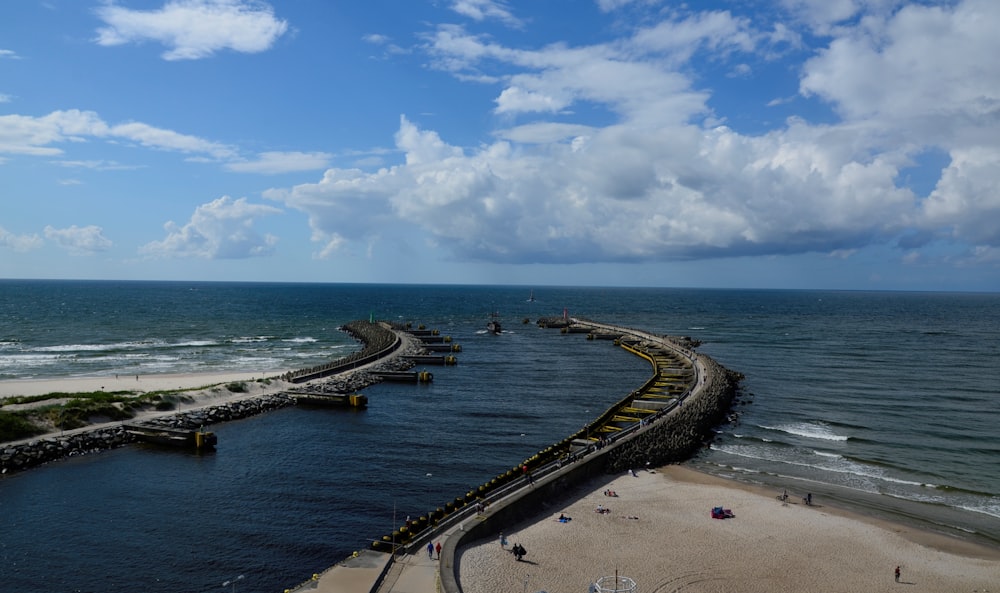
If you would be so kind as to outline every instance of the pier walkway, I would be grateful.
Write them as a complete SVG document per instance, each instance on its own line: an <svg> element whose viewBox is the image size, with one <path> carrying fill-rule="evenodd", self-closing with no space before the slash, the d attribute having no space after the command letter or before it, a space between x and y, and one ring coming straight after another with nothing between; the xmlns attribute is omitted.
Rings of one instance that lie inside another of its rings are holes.
<svg viewBox="0 0 1000 593"><path fill-rule="evenodd" d="M361 551L285 593L461 593L455 568L455 553L465 537L479 539L491 535L491 524L502 523L520 500L544 492L547 486L556 489L563 488L569 473L587 473L585 465L612 449L607 445L603 448L589 447L577 456L577 461L567 464L553 463L532 472L533 484L529 485L527 480L519 480L489 495L487 511L478 514L475 505L467 506L444 518L435 529L417 535L417 539L405 546L401 546L395 555L371 550ZM618 333L627 338L640 341L671 352L689 361L694 372L690 388L678 396L679 400L696 397L710 381L708 368L696 353L683 347L667 338L646 332L582 320L572 319L573 324L598 330ZM651 429L661 421L658 417L609 436L612 443L622 442ZM441 558L429 558L426 548L428 542L442 545ZM675 408L666 413L666 417L680 411ZM496 514L498 521L490 521Z"/></svg>

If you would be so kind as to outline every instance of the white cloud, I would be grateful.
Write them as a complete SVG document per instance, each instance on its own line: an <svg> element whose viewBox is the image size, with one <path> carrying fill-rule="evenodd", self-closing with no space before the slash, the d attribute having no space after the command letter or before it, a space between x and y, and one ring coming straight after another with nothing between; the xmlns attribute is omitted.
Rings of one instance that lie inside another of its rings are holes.
<svg viewBox="0 0 1000 593"><path fill-rule="evenodd" d="M205 140L194 136L183 134L137 122L131 122L114 126L109 129L108 135L134 141L145 147L161 149L188 153L205 154L217 159L235 158L236 154L235 148L222 144Z"/></svg>
<svg viewBox="0 0 1000 593"><path fill-rule="evenodd" d="M597 5L602 12L610 12L634 2L636 0L597 0Z"/></svg>
<svg viewBox="0 0 1000 593"><path fill-rule="evenodd" d="M113 245L111 241L104 236L102 228L94 225L79 227L74 225L60 230L48 225L44 229L45 237L65 249L72 255L90 255L110 249Z"/></svg>
<svg viewBox="0 0 1000 593"><path fill-rule="evenodd" d="M2 93L0 93L0 103L8 103L12 101L12 96L8 94Z"/></svg>
<svg viewBox="0 0 1000 593"><path fill-rule="evenodd" d="M668 121L681 122L706 111L707 93L692 90L689 77L667 66L684 61L690 54L688 47L654 42L657 36L648 30L625 42L572 48L557 44L538 50L514 50L469 34L457 27L441 27L429 40L433 66L470 77L475 73L485 81L504 80L506 87L497 98L498 112L514 115L525 113L564 112L578 102L602 105L630 119L648 118L655 124ZM688 20L686 25L698 31L684 36L689 40L698 39L700 35L725 36L715 26L708 26L701 20ZM482 75L480 69L495 63L504 65L515 72L495 77ZM708 44L724 46L727 50L741 46L741 35L729 34L735 45L717 41Z"/></svg>
<svg viewBox="0 0 1000 593"><path fill-rule="evenodd" d="M497 137L520 143L533 144L540 144L558 142L582 136L586 136L594 132L595 128L586 125L551 122L535 122L496 132Z"/></svg>
<svg viewBox="0 0 1000 593"><path fill-rule="evenodd" d="M208 57L220 50L229 49L244 53L258 53L268 49L288 30L288 23L276 17L272 8L266 3L250 0L170 0L162 8L155 10L133 10L110 3L98 9L96 14L108 25L98 30L97 44L108 46L155 41L171 48L161 55L165 60L199 59Z"/></svg>
<svg viewBox="0 0 1000 593"><path fill-rule="evenodd" d="M16 252L26 252L31 250L40 248L44 243L43 239L36 234L25 234L17 235L9 232L0 226L0 246L8 248Z"/></svg>
<svg viewBox="0 0 1000 593"><path fill-rule="evenodd" d="M953 125L965 122L977 128L1000 112L1000 70L993 66L993 56L1000 55L1000 39L995 28L1000 21L1000 4L992 0L967 0L948 6L907 5L887 20L871 20L833 40L828 48L806 63L800 90L805 94L818 96L827 101L848 120L883 120L920 126L915 132L946 138L954 135ZM970 133L967 126L960 126L959 133Z"/></svg>
<svg viewBox="0 0 1000 593"><path fill-rule="evenodd" d="M89 169L101 171L122 170L133 170L142 168L141 166L135 165L126 165L115 161L93 160L61 160L59 161L53 161L58 165L69 168L76 168Z"/></svg>
<svg viewBox="0 0 1000 593"><path fill-rule="evenodd" d="M403 118L395 141L406 154L406 164L371 173L329 169L321 182L266 195L308 213L315 238L337 237L339 249L345 240L360 240L376 232L382 220L406 220L422 226L436 241L466 258L511 262L651 261L703 257L847 250L893 234L913 205L913 195L892 185L896 169L886 161L857 162L838 148L827 149L835 133L802 125L759 138L744 137L725 128L703 131L691 125L653 129L624 125L609 126L571 143L516 147L503 140L467 153Z"/></svg>
<svg viewBox="0 0 1000 593"><path fill-rule="evenodd" d="M953 151L951 164L945 169L937 186L923 205L918 223L924 228L942 230L954 238L967 240L978 246L1000 247L1000 194L997 190L1000 185L1000 147L994 146Z"/></svg>
<svg viewBox="0 0 1000 593"><path fill-rule="evenodd" d="M94 138L131 141L148 148L207 155L215 159L235 158L238 151L233 147L137 122L132 122L110 126L94 112L74 110L54 111L43 117L16 115L0 115L0 153L23 154L41 156L52 156L62 154L64 150L51 145L73 142L81 142Z"/></svg>
<svg viewBox="0 0 1000 593"><path fill-rule="evenodd" d="M452 0L451 9L457 13L477 21L492 20L498 20L512 27L521 27L524 23L512 13L507 3L503 0Z"/></svg>
<svg viewBox="0 0 1000 593"><path fill-rule="evenodd" d="M318 152L264 152L257 155L257 159L253 161L237 162L231 162L224 167L230 171L250 173L273 174L315 170L322 169L328 166L332 155L328 153Z"/></svg>
<svg viewBox="0 0 1000 593"><path fill-rule="evenodd" d="M18 54L12 50L0 49L0 59L20 59L20 56L16 55Z"/></svg>
<svg viewBox="0 0 1000 593"><path fill-rule="evenodd" d="M270 255L274 250L278 238L270 234L261 235L252 228L255 220L262 217L282 213L280 209L268 205L248 203L244 197L234 200L227 195L208 203L198 206L187 224L181 226L171 221L164 225L167 235L164 240L151 242L140 248L140 253L153 257L163 258L174 257L192 257L208 259L237 259Z"/></svg>

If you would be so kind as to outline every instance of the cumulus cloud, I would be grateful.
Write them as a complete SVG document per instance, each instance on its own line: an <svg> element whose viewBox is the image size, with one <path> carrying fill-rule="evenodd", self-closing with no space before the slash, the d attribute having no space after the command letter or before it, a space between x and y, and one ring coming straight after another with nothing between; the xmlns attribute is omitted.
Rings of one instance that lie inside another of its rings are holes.
<svg viewBox="0 0 1000 593"><path fill-rule="evenodd" d="M288 192L273 192L269 196L308 213L312 227L325 236L350 237L363 231L353 223L374 210L421 225L439 242L468 257L509 262L539 262L644 261L846 249L889 231L912 204L912 195L893 186L893 168L885 162L858 163L823 150L823 134L807 130L755 139L742 137L726 128L702 131L692 127L662 128L655 133L626 126L609 126L578 142L543 145L531 150L501 140L468 153L446 143L434 132L422 130L404 118L396 137L397 147L406 153L406 164L368 174L359 171L329 170L320 183L297 186Z"/></svg>
<svg viewBox="0 0 1000 593"><path fill-rule="evenodd" d="M10 249L16 252L26 252L35 249L40 248L44 243L43 239L36 234L15 234L8 231L0 226L0 246Z"/></svg>
<svg viewBox="0 0 1000 593"><path fill-rule="evenodd" d="M79 227L74 225L60 230L48 225L44 229L45 237L64 249L71 255L90 255L111 249L113 243L103 235L103 228L93 225Z"/></svg>
<svg viewBox="0 0 1000 593"><path fill-rule="evenodd" d="M227 49L243 53L257 53L268 50L288 30L288 23L276 17L273 10L268 4L252 0L170 0L161 8L154 10L133 10L111 3L97 9L97 15L107 26L98 29L97 44L111 46L149 41L158 42L170 48L161 55L166 60L200 59L208 57L220 50Z"/></svg>
<svg viewBox="0 0 1000 593"><path fill-rule="evenodd" d="M328 166L332 155L328 153L318 152L264 152L257 155L256 159L251 161L233 162L227 164L224 168L235 172L273 174L323 169Z"/></svg>
<svg viewBox="0 0 1000 593"><path fill-rule="evenodd" d="M175 257L191 257L207 259L238 259L271 255L278 241L277 237L266 233L262 235L253 229L254 222L261 217L282 213L281 209L261 204L250 204L244 197L234 200L227 195L197 207L189 222L182 226L170 221L164 225L167 235L165 239L148 243L140 248L140 253L152 257L162 258Z"/></svg>
<svg viewBox="0 0 1000 593"><path fill-rule="evenodd" d="M991 64L1000 42L990 32L1000 21L1000 6L985 0L969 0L940 7L872 1L839 4L823 17L831 40L803 69L800 90L804 97L828 102L840 119L821 123L794 116L772 131L750 134L716 123L708 104L713 90L697 87L687 66L697 52L736 65L797 38L720 11L678 16L640 28L617 42L574 47L557 44L538 49L511 48L453 26L440 27L427 39L432 65L463 79L498 85L497 112L525 121L498 131L494 142L469 149L453 145L436 133L402 117L395 141L406 162L373 172L330 168L319 182L268 192L267 196L308 214L314 239L325 253L375 236L380 220L410 221L461 258L506 262L637 262L818 252L844 259L873 244L915 248L946 240L967 254L963 261L990 262L1000 239L1000 199L992 189L1000 185L999 73ZM929 148L951 156L932 192L920 196L900 183L901 172ZM586 106L606 108L616 119L602 126L574 124L573 112ZM850 23L860 12L870 9L883 18ZM801 11L820 10L820 3L787 2ZM624 3L606 2L608 10Z"/></svg>

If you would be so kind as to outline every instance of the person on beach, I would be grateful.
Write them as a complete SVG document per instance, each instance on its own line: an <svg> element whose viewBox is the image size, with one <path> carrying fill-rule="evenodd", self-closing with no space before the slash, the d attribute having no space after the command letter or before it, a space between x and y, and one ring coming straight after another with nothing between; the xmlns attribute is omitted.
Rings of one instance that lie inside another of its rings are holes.
<svg viewBox="0 0 1000 593"><path fill-rule="evenodd" d="M506 549L506 547L508 543L506 538L503 533L504 532L500 532L499 539L500 544L503 549Z"/></svg>
<svg viewBox="0 0 1000 593"><path fill-rule="evenodd" d="M895 578L895 582L899 582L900 578L900 572L901 574L900 566L896 566L894 574Z"/></svg>
<svg viewBox="0 0 1000 593"><path fill-rule="evenodd" d="M441 551L442 547L440 541L436 543L435 548L437 555L437 557L440 561L441 555Z"/></svg>
<svg viewBox="0 0 1000 593"><path fill-rule="evenodd" d="M427 550L429 558L429 559L433 559L434 547L433 543L429 542L428 542L427 546Z"/></svg>

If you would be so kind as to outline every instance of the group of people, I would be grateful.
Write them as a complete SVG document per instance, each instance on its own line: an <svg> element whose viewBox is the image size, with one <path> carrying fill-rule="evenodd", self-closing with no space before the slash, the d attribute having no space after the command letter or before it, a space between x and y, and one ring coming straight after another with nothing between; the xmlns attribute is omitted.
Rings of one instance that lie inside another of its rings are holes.
<svg viewBox="0 0 1000 593"><path fill-rule="evenodd" d="M520 543L515 543L511 550L512 553L517 561L521 561L526 554L526 550Z"/></svg>
<svg viewBox="0 0 1000 593"><path fill-rule="evenodd" d="M526 550L520 543L515 543L513 547L509 550L514 556L517 561L521 561L526 554ZM506 550L506 546L508 545L508 541L503 532L500 532L499 539L501 547Z"/></svg>

